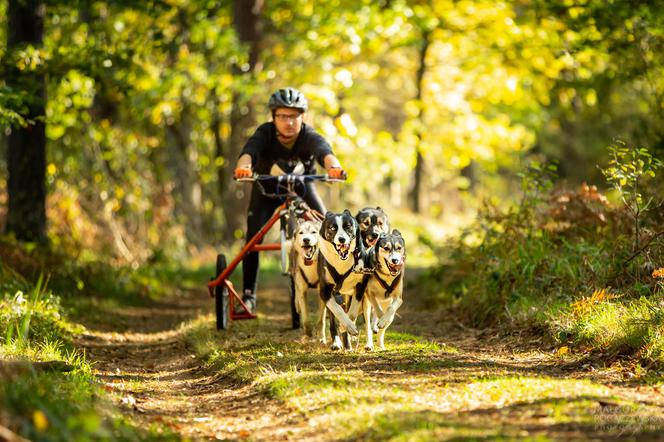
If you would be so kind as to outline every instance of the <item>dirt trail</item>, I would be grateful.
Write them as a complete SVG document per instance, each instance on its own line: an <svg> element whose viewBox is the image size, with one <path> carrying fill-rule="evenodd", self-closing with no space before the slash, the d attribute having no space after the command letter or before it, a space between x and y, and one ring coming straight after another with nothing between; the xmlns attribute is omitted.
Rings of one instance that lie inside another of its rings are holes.
<svg viewBox="0 0 664 442"><path fill-rule="evenodd" d="M204 293L182 292L172 299L143 307L121 308L95 323L87 323L88 331L80 340L79 344L93 362L96 374L132 417L143 424L162 423L183 436L196 440L233 440L250 438L254 440L334 440L335 436L319 424L315 424L300 412L247 386L219 376L214 370L206 368L183 343L179 324L212 311L213 303ZM446 384L463 383L478 376L538 376L558 378L586 378L606 386L616 397L661 408L664 415L664 395L656 388L631 383L629 371L600 367L591 361L564 365L550 349L540 349L540 343L516 336L506 339L495 334L473 330L453 325L442 313L428 311L415 303L405 304L395 329L411 333L454 346L459 352L444 357L455 364L448 370L443 369ZM499 407L478 405L474 410L460 410L444 398L432 398L432 409L442 413L477 421L492 419L530 431L540 430L557 439L586 439L583 430L571 425L547 425L545 417L530 416L528 407L511 407L507 413ZM262 292L259 309L269 313L265 321L277 321L284 324L282 335L296 340L300 332L285 329L289 319L283 286ZM388 373L390 361L381 361L382 366L366 367L366 373ZM412 379L428 377L427 373L413 373ZM594 438L608 439L597 433ZM414 293L405 299L416 299Z"/></svg>
<svg viewBox="0 0 664 442"><path fill-rule="evenodd" d="M283 439L282 434L306 434L309 429L303 416L253 390L248 386L239 385L230 380L219 377L214 371L205 367L185 345L178 329L181 323L210 312L213 306L212 300L203 293L181 292L177 298L143 307L122 308L101 322L86 325L89 330L78 343L85 351L89 359L95 362L95 373L109 391L116 392L122 405L135 419L148 425L155 422L164 424L183 436L195 439L223 440L250 437L257 439Z"/></svg>

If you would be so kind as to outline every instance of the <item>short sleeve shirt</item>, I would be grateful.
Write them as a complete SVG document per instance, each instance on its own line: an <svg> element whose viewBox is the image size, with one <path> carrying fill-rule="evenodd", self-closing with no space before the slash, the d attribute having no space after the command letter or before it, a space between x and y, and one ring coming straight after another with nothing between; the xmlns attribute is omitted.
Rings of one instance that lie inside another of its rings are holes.
<svg viewBox="0 0 664 442"><path fill-rule="evenodd" d="M311 127L303 123L299 134L294 144L290 149L282 145L277 137L276 126L272 121L261 125L246 143L240 155L250 154L255 172L259 174L269 174L275 164L286 173L292 173L298 163L304 164L304 174L316 174L315 161L324 166L323 160L328 154L332 154L332 149L327 141Z"/></svg>

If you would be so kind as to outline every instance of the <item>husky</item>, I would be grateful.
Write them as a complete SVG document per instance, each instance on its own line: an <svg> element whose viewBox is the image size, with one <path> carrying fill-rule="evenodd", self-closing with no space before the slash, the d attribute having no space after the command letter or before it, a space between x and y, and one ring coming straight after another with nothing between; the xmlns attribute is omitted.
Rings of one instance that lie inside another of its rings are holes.
<svg viewBox="0 0 664 442"><path fill-rule="evenodd" d="M367 251L367 255L371 260L373 256L373 247L381 234L385 234L389 233L389 221L387 215L380 206L374 208L367 207L360 210L355 217L359 225L363 243ZM373 329L377 332L375 325L377 321L376 313L374 309L371 318L365 316L365 322L371 321ZM369 269L372 265L368 265L365 274ZM363 297L363 289L359 296ZM357 318L351 317L352 321Z"/></svg>
<svg viewBox="0 0 664 442"><path fill-rule="evenodd" d="M313 221L298 220L298 224L294 236L290 253L290 271L294 290L296 311L300 316L305 336L312 336L312 331L308 321L308 312L307 293L310 288L318 288L319 279L318 264L318 247L320 227L321 223Z"/></svg>
<svg viewBox="0 0 664 442"><path fill-rule="evenodd" d="M389 221L386 213L379 207L374 208L368 207L359 211L355 217L359 225L362 239L366 249L368 249L374 245L381 233L389 233Z"/></svg>
<svg viewBox="0 0 664 442"><path fill-rule="evenodd" d="M365 276L362 284L364 292L354 299L349 314L352 319L356 318L359 308L363 308L366 325L366 344L365 349L370 351L374 350L373 333L377 332L378 345L381 350L385 350L384 336L387 329L393 321L397 311L402 304L406 251L405 242L400 232L396 229L388 234L381 234L371 252L371 259L375 264L375 269L373 273ZM367 320L376 316L378 320Z"/></svg>
<svg viewBox="0 0 664 442"><path fill-rule="evenodd" d="M359 225L348 209L339 214L327 212L319 233L319 260L318 264L320 279L319 288L320 298L330 312L330 331L332 339L331 350L338 350L342 348L340 333L344 336L343 347L348 350L352 349L349 335L356 336L358 332L356 325L349 317L344 309L350 304L350 299L357 297L363 280L366 275L361 273L366 257L366 252L361 239Z"/></svg>

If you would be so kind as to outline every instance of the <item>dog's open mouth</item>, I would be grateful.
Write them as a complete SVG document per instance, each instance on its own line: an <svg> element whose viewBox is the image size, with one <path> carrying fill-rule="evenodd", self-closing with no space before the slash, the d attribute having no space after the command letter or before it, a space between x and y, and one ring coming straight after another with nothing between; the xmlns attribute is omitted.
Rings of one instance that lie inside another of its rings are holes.
<svg viewBox="0 0 664 442"><path fill-rule="evenodd" d="M335 247L337 252L339 256L342 260L346 260L349 256L350 244L336 244Z"/></svg>
<svg viewBox="0 0 664 442"><path fill-rule="evenodd" d="M373 247L376 243L378 239L378 237L374 238L368 238L366 239L367 247Z"/></svg>
<svg viewBox="0 0 664 442"><path fill-rule="evenodd" d="M394 264L386 260L385 259L385 263L391 275L392 276L396 276L401 270L403 266L403 260L396 264Z"/></svg>
<svg viewBox="0 0 664 442"><path fill-rule="evenodd" d="M305 265L311 265L313 262L317 248L316 246L308 245L302 247L304 261Z"/></svg>

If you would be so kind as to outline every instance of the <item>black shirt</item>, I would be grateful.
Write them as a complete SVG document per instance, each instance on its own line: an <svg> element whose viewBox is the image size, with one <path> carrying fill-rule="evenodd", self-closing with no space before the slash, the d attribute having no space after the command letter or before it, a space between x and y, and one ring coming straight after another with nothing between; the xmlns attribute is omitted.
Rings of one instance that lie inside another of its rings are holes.
<svg viewBox="0 0 664 442"><path fill-rule="evenodd" d="M328 154L332 154L332 149L328 142L312 128L303 123L299 134L293 146L289 149L282 145L277 137L276 128L274 122L267 122L258 127L256 131L246 143L240 155L247 154L251 155L253 170L259 174L269 174L273 165L277 164L285 173L291 173L299 161L304 165L304 174L316 174L315 161L324 166L323 160Z"/></svg>

